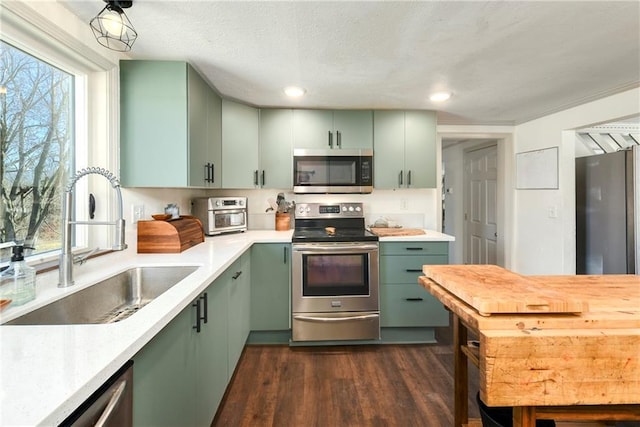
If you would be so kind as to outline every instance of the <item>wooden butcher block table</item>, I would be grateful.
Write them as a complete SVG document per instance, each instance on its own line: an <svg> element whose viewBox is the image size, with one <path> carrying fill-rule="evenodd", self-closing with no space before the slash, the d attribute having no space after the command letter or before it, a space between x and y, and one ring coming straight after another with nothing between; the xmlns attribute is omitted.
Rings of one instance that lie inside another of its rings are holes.
<svg viewBox="0 0 640 427"><path fill-rule="evenodd" d="M640 420L640 276L628 275L584 276L522 276L499 267L487 265L425 265L419 283L444 304L453 314L455 369L455 427L468 424L467 405L467 359L478 365L480 376L480 397L489 406L513 406L514 426L534 427L536 418L551 418L557 420ZM467 334L470 330L479 337L479 349L467 346Z"/></svg>

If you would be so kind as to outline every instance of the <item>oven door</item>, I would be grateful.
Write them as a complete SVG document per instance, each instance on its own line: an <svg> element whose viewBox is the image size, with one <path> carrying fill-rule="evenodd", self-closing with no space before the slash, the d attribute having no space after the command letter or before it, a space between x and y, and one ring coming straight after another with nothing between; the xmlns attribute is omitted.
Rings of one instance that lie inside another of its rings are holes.
<svg viewBox="0 0 640 427"><path fill-rule="evenodd" d="M298 313L379 311L378 289L379 285L378 268L378 244L369 242L346 242L344 243L293 243L292 248L292 312Z"/></svg>
<svg viewBox="0 0 640 427"><path fill-rule="evenodd" d="M212 235L226 232L243 231L247 230L247 213L245 209L226 209L222 210L209 210L209 217L207 234Z"/></svg>

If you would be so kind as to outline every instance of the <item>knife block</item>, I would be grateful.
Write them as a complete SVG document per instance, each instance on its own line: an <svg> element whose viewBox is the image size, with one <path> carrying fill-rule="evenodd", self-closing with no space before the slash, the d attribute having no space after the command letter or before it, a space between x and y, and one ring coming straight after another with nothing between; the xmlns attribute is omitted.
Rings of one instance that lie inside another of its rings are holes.
<svg viewBox="0 0 640 427"><path fill-rule="evenodd" d="M197 218L190 216L182 216L178 219L166 221L162 220L138 221L137 226L137 253L179 253L200 243L204 242L204 234L201 222Z"/></svg>

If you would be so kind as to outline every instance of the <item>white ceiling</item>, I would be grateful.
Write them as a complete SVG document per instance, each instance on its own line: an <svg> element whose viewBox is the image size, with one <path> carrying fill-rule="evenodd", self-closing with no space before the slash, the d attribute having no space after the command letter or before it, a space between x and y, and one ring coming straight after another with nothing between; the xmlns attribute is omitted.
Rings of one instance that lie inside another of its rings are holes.
<svg viewBox="0 0 640 427"><path fill-rule="evenodd" d="M638 86L640 81L640 1L572 1L505 1L356 2L294 1L227 2L206 0L180 0L166 1L136 0L126 12L139 34L130 56L135 59L163 59L186 60L195 66L222 95L257 106L326 108L437 109L439 124L516 124L595 99ZM87 23L105 4L99 0L58 0ZM291 101L281 92L284 87L293 84L306 88L307 94L301 100ZM455 95L444 104L431 103L427 96L435 90L450 90Z"/></svg>

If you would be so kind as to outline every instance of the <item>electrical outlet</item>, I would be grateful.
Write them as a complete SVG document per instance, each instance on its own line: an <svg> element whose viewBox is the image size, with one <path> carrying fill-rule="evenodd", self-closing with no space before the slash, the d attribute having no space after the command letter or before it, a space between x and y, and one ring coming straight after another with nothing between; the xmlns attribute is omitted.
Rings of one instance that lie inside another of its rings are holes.
<svg viewBox="0 0 640 427"><path fill-rule="evenodd" d="M132 205L132 223L136 223L140 220L144 219L144 205Z"/></svg>
<svg viewBox="0 0 640 427"><path fill-rule="evenodd" d="M408 208L408 204L406 199L401 199L400 204L400 209L403 210L407 210Z"/></svg>

